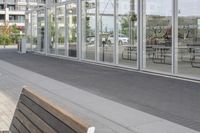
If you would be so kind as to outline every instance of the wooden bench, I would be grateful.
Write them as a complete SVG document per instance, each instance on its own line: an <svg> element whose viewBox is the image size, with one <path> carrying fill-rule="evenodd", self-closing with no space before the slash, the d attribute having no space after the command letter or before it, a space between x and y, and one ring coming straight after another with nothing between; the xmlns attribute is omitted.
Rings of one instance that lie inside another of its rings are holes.
<svg viewBox="0 0 200 133"><path fill-rule="evenodd" d="M9 132L14 133L94 133L95 128L89 125L72 114L69 113L65 111L59 107L50 102L46 99L41 96L40 96L31 90L26 88L24 88L20 96L12 121L9 131Z"/></svg>

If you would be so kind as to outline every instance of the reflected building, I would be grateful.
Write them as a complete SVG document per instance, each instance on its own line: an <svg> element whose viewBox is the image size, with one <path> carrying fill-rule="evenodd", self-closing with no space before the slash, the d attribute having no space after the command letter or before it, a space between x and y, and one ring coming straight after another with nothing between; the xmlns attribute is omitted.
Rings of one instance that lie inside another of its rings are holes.
<svg viewBox="0 0 200 133"><path fill-rule="evenodd" d="M199 8L200 4L195 0L188 1L186 0L168 0L145 0L143 1L137 0L62 0L53 0L47 2L45 7L35 9L27 12L28 19L27 30L27 44L29 44L29 50L41 53L46 55L66 57L71 59L103 64L138 70L176 76L181 77L195 79L200 79L200 12Z"/></svg>
<svg viewBox="0 0 200 133"><path fill-rule="evenodd" d="M26 10L32 10L45 5L45 0L0 0L0 26L10 25L8 26L16 25L21 31L21 33L24 33L25 27L25 14Z"/></svg>

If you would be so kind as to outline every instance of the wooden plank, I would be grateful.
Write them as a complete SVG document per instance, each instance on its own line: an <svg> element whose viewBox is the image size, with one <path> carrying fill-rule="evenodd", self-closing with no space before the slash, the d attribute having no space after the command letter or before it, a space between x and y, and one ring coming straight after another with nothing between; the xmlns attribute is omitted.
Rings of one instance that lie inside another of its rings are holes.
<svg viewBox="0 0 200 133"><path fill-rule="evenodd" d="M33 123L41 130L46 133L56 133L56 131L52 128L39 117L28 108L23 104L20 102L18 105L18 109L25 115L29 118L30 118Z"/></svg>
<svg viewBox="0 0 200 133"><path fill-rule="evenodd" d="M11 126L12 124L15 128L16 127L17 130L21 133L30 133L26 127L15 117L13 117L13 120ZM12 133L12 130L11 131Z"/></svg>
<svg viewBox="0 0 200 133"><path fill-rule="evenodd" d="M12 133L9 131L0 131L0 133Z"/></svg>
<svg viewBox="0 0 200 133"><path fill-rule="evenodd" d="M26 106L39 117L44 121L57 132L63 133L62 132L72 133L76 133L76 131L75 131L70 127L61 121L46 110L37 104L27 97L23 95L22 95L20 99L21 99L21 103L22 103Z"/></svg>
<svg viewBox="0 0 200 133"><path fill-rule="evenodd" d="M40 129L33 124L29 119L32 119L30 117L28 120L28 118L17 109L15 112L14 116L18 119L19 119L21 123L23 123L24 126L32 133L42 133Z"/></svg>
<svg viewBox="0 0 200 133"><path fill-rule="evenodd" d="M19 133L19 132L16 128L16 126L15 128L12 124L10 127L10 131L12 131L12 133Z"/></svg>
<svg viewBox="0 0 200 133"><path fill-rule="evenodd" d="M22 93L39 105L43 108L47 110L53 115L55 116L64 123L73 129L78 133L93 133L95 129L95 128L91 126L82 120L78 118L72 114L68 112L65 111L59 107L50 102L41 96L40 96L31 90L26 88L23 88Z"/></svg>

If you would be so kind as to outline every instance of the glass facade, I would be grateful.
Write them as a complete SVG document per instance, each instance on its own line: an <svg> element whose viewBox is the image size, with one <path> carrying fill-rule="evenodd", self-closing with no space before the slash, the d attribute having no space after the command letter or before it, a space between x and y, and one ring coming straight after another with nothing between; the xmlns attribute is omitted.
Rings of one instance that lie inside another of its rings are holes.
<svg viewBox="0 0 200 133"><path fill-rule="evenodd" d="M117 50L118 55L117 59L119 64L126 66L135 67L136 69L137 65L137 57L138 39L138 16L138 3L137 1L127 0L119 1L121 0L118 1L117 14L117 20L118 24L117 31Z"/></svg>
<svg viewBox="0 0 200 133"><path fill-rule="evenodd" d="M65 47L65 7L63 4L62 6L58 6L56 9L56 12L57 16L56 14L57 29L57 34L58 36L56 40L57 47L58 53L58 55L64 55L66 54Z"/></svg>
<svg viewBox="0 0 200 133"><path fill-rule="evenodd" d="M31 28L32 30L31 18L31 14L26 14L25 18L26 16L25 26L26 24L25 29L25 30L27 42L27 50L32 50L32 46L31 48L32 44L31 46L32 42L32 33Z"/></svg>
<svg viewBox="0 0 200 133"><path fill-rule="evenodd" d="M31 29L32 33L32 37L33 41L32 39L32 45L31 43L32 47L31 45L33 51L37 51L38 50L37 47L37 32L38 34L37 29L37 11L33 11L31 17L31 19L32 23L31 21L32 27L32 31Z"/></svg>
<svg viewBox="0 0 200 133"><path fill-rule="evenodd" d="M165 74L190 78L200 79L200 15L199 4L197 0L192 0L188 2L187 0L167 0L142 0L144 1L136 0L77 0L75 1L69 0L56 1L56 4L48 4L47 7L43 7L29 12L31 26L28 27L29 34L27 35L33 51L40 52L57 56L71 57L80 60L88 61L117 66L135 69L142 71L148 71Z"/></svg>
<svg viewBox="0 0 200 133"><path fill-rule="evenodd" d="M67 23L66 21L67 35L66 33L67 38L68 54L69 57L77 57L77 41L78 37L77 20L77 4L75 3L71 3L67 5L66 6L66 12L67 16L66 14L67 20L66 18Z"/></svg>
<svg viewBox="0 0 200 133"><path fill-rule="evenodd" d="M96 21L96 7L95 0L86 0L82 2L82 39L83 37L82 45L82 49L83 53L82 55L83 59L91 60L95 60L96 54Z"/></svg>
<svg viewBox="0 0 200 133"><path fill-rule="evenodd" d="M188 1L184 0L179 0L178 3L178 73L181 74L193 76L200 77L200 8L199 10L200 3L196 0L192 0Z"/></svg>
<svg viewBox="0 0 200 133"><path fill-rule="evenodd" d="M98 20L99 24L99 40L98 44L99 42L98 48L99 46L99 58L101 62L115 63L114 62L114 54L115 46L117 45L115 41L115 25L114 21L115 17L114 18L115 13L114 6L115 5L114 0L99 0L97 4L99 5L99 9L98 11L99 17L98 15L99 21ZM106 38L105 40L107 41L103 42L104 38ZM105 36L107 37L104 37Z"/></svg>
<svg viewBox="0 0 200 133"><path fill-rule="evenodd" d="M44 52L44 42L45 44L44 39L45 25L45 10L43 9L39 10L37 12L38 15L37 18L37 48L36 46L37 51Z"/></svg>
<svg viewBox="0 0 200 133"><path fill-rule="evenodd" d="M56 54L56 46L57 48L56 41L56 30L57 32L56 25L55 16L56 10L55 12L55 7L51 7L51 8L47 10L48 21L48 25L47 38L48 42L47 40L47 48L48 46L47 51L47 53L52 54Z"/></svg>
<svg viewBox="0 0 200 133"><path fill-rule="evenodd" d="M162 71L170 73L171 72L172 56L171 47L172 49L172 0L167 0L169 1L163 0L145 0L144 5L145 5L143 10L144 10L143 16L144 28L143 27L144 39L145 41L143 45L145 55L144 62L144 68L147 69L159 71ZM166 9L164 8L167 7Z"/></svg>

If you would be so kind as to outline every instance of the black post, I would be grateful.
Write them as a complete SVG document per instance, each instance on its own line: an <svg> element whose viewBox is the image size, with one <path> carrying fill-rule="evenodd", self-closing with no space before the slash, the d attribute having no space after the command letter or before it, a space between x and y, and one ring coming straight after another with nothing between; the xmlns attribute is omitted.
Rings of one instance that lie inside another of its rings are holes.
<svg viewBox="0 0 200 133"><path fill-rule="evenodd" d="M103 50L103 55L102 59L103 57L102 61L104 61L105 56L104 58L104 52L105 42L103 40L102 44Z"/></svg>

